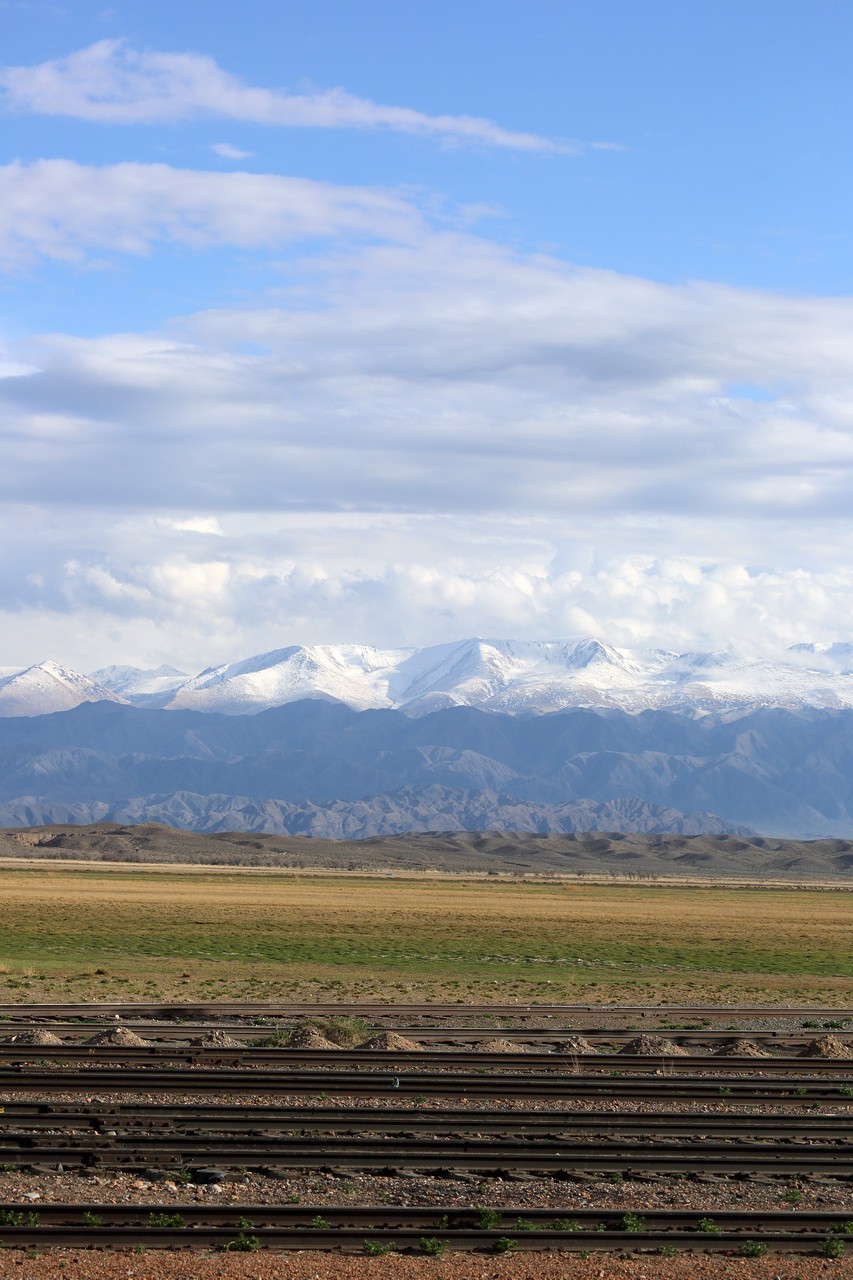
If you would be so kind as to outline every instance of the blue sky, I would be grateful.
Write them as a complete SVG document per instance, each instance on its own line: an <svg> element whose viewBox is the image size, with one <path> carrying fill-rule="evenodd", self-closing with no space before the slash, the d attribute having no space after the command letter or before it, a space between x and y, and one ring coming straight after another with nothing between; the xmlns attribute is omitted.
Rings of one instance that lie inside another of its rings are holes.
<svg viewBox="0 0 853 1280"><path fill-rule="evenodd" d="M300 640L416 644L475 634L552 636L596 632L618 643L773 650L801 639L846 639L853 629L848 498L853 463L850 157L852 11L848 3L771 0L436 3L260 2L45 3L0 3L0 431L3 435L0 667L52 656L85 668L116 660L200 665Z"/></svg>

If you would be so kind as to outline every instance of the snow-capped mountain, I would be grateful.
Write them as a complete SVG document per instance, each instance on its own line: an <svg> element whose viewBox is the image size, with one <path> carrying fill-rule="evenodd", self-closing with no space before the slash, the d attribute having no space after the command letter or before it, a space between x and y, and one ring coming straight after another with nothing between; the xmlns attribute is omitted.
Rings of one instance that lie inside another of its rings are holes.
<svg viewBox="0 0 853 1280"><path fill-rule="evenodd" d="M101 687L131 703L148 703L169 694L187 681L188 673L180 671L173 667L164 665L154 669L142 669L134 666L122 665L113 665L90 673L90 678Z"/></svg>
<svg viewBox="0 0 853 1280"><path fill-rule="evenodd" d="M829 709L853 708L853 642L800 643L775 660L720 652L676 653L654 648L626 649L592 638L558 641L489 640L477 638L419 649L383 649L359 645L290 646L190 675L167 666L149 670L126 666L107 667L84 676L51 662L20 671L0 668L0 716L37 715L103 699L156 708L195 710L233 715L250 714L301 699L336 701L355 709L396 708L418 716L452 706L474 706L498 712L543 713L575 707L610 708L633 712L657 708L696 714L718 711L743 711L768 706Z"/></svg>
<svg viewBox="0 0 853 1280"><path fill-rule="evenodd" d="M270 652L231 664L206 670L181 685L164 705L170 708L193 709L234 714L258 711L306 698L339 701L359 710L393 705L387 687L401 663L407 656L407 651L381 650L365 646L341 645L337 646L295 646Z"/></svg>
<svg viewBox="0 0 853 1280"><path fill-rule="evenodd" d="M0 717L32 716L71 709L85 702L111 701L120 702L124 700L91 678L51 661L46 661L0 678Z"/></svg>

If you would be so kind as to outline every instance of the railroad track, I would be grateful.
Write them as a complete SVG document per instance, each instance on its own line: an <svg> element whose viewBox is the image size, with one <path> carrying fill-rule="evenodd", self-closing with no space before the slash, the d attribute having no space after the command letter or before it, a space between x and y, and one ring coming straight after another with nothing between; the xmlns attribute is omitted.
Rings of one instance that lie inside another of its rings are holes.
<svg viewBox="0 0 853 1280"><path fill-rule="evenodd" d="M126 1002L0 1004L1 1020L48 1018L59 1020L74 1018L136 1018L196 1020L263 1017L271 1019L309 1016L358 1016L368 1019L406 1021L411 1024L416 1018L449 1019L464 1017L536 1016L543 1018L573 1017L584 1014L603 1016L694 1019L699 1017L731 1020L760 1017L838 1021L853 1020L853 1009L800 1006L648 1005L629 1006L625 1005L465 1004L328 1003L291 1003L273 1002Z"/></svg>
<svg viewBox="0 0 853 1280"><path fill-rule="evenodd" d="M660 1101L744 1101L753 1103L850 1104L852 1085L814 1075L786 1077L627 1075L609 1078L601 1074L525 1075L488 1071L484 1073L358 1072L296 1070L280 1071L204 1068L112 1068L108 1066L76 1068L23 1066L0 1068L0 1099L7 1092L158 1093L256 1095L315 1095L445 1097L527 1098L542 1101L552 1098L653 1099Z"/></svg>
<svg viewBox="0 0 853 1280"><path fill-rule="evenodd" d="M405 1027L404 1034L432 1048L463 1048L499 1037L522 1046L544 1046L559 1052L569 1037L582 1037L597 1049L628 1044L639 1034L638 1028L608 1029L597 1027L576 1027L562 1031L552 1028L441 1028ZM831 1030L833 1036L853 1049L853 1028L820 1027L798 1032L742 1029L700 1030L685 1028L659 1028L654 1031L684 1047L712 1052L738 1039L747 1039L772 1052L793 1054L806 1047L819 1036ZM286 1032L292 1028L280 1024L276 1027L229 1023L166 1023L128 1021L117 1024L145 1038L182 1045L216 1032L225 1032L240 1040L254 1042L268 1038L272 1032ZM37 1028L66 1039L67 1047L82 1047L80 1038L117 1026L113 1020L82 1023L40 1020L0 1025L0 1052L14 1049L13 1037L26 1030ZM365 1036L388 1028L374 1025Z"/></svg>
<svg viewBox="0 0 853 1280"><path fill-rule="evenodd" d="M314 1049L251 1046L239 1048L162 1045L130 1046L52 1045L0 1045L0 1064L41 1063L104 1065L120 1063L143 1068L145 1064L183 1066L225 1065L244 1068L275 1067L283 1072L305 1067L385 1068L391 1070L424 1066L456 1072L506 1070L517 1072L571 1072L582 1062L584 1070L611 1074L667 1071L668 1075L729 1073L740 1070L755 1075L828 1076L853 1081L853 1058L751 1058L666 1055L599 1054L417 1050L379 1050L358 1048Z"/></svg>
<svg viewBox="0 0 853 1280"><path fill-rule="evenodd" d="M7 1246L128 1248L265 1248L380 1253L393 1246L397 1251L436 1254L445 1248L501 1252L512 1249L580 1251L625 1249L651 1251L667 1248L754 1253L756 1245L783 1252L825 1252L828 1241L846 1241L852 1226L842 1213L719 1212L709 1219L696 1212L661 1211L638 1215L588 1210L567 1211L505 1208L500 1211L477 1209L359 1208L239 1206L187 1206L171 1205L119 1206L96 1204L50 1204L34 1212L30 1206L0 1205L0 1224L5 1218L18 1225L2 1225L4 1242Z"/></svg>
<svg viewBox="0 0 853 1280"><path fill-rule="evenodd" d="M729 1138L760 1137L786 1140L798 1137L832 1140L851 1132L851 1114L829 1115L810 1113L763 1115L724 1112L699 1114L553 1111L513 1111L306 1107L264 1107L149 1104L88 1104L73 1108L67 1103L26 1103L17 1101L5 1104L0 1115L0 1134L62 1130L66 1134L113 1130L125 1136L138 1130L157 1133L230 1134L267 1134L277 1132L324 1134L376 1133L453 1135L491 1133L505 1136L543 1134L563 1137L573 1133L613 1134L694 1138L698 1135L721 1135Z"/></svg>
<svg viewBox="0 0 853 1280"><path fill-rule="evenodd" d="M0 1132L0 1165L130 1169L199 1169L214 1161L218 1169L252 1169L282 1174L313 1170L350 1173L395 1174L402 1171L453 1176L460 1172L504 1176L525 1173L567 1177L583 1174L635 1176L649 1173L791 1177L818 1176L836 1179L853 1178L853 1144L841 1139L768 1141L761 1138L675 1137L632 1136L617 1132L568 1136L550 1133L474 1135L426 1133L388 1134L238 1133L150 1132L103 1130L95 1133L13 1132Z"/></svg>

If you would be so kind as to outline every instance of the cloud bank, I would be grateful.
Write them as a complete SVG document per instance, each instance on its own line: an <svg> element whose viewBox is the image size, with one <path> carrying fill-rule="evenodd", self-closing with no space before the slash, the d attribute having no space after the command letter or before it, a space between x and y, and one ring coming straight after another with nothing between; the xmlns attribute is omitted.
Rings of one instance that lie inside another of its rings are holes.
<svg viewBox="0 0 853 1280"><path fill-rule="evenodd" d="M178 244L197 250L224 246L271 249L293 240L342 238L352 235L369 238L413 240L422 222L415 208L393 194L365 187L348 187L293 177L184 170L161 164L126 163L99 167L57 159L0 166L0 266L18 270L41 258L80 262L97 255L148 254L159 244Z"/></svg>
<svg viewBox="0 0 853 1280"><path fill-rule="evenodd" d="M173 123L197 119L216 118L277 127L382 130L435 138L443 142L464 143L532 153L573 153L577 148L530 133L505 129L489 120L465 115L431 115L405 107L382 105L346 92L342 87L300 95L247 85L218 66L212 58L198 54L136 50L124 40L105 39L66 57L31 66L0 67L0 87L7 110L69 117L105 124Z"/></svg>

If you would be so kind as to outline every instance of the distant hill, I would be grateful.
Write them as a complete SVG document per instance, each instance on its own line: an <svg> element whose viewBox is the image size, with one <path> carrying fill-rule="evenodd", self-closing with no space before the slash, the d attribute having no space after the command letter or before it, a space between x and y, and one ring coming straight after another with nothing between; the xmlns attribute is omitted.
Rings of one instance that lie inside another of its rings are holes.
<svg viewBox="0 0 853 1280"><path fill-rule="evenodd" d="M349 842L242 833L198 834L154 824L128 825L104 823L80 827L63 825L0 831L0 856L67 860L90 859L105 861L335 869L378 871L401 870L469 873L662 877L802 881L847 880L853 875L853 840L804 842L723 836L631 835L597 832L574 835L521 835L503 832L436 832Z"/></svg>

